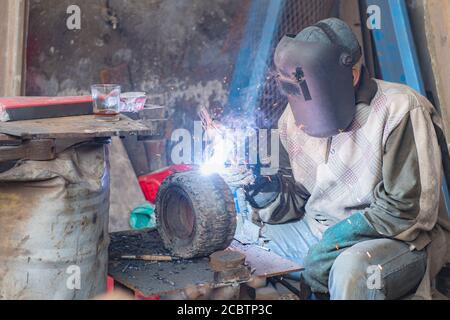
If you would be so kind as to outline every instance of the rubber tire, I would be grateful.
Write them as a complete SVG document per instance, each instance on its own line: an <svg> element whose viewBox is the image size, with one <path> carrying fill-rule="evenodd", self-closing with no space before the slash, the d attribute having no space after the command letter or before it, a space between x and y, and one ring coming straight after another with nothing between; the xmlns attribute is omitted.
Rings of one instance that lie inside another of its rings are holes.
<svg viewBox="0 0 450 320"><path fill-rule="evenodd" d="M197 171L189 171L174 174L167 178L161 185L157 193L155 213L158 231L163 241L165 248L169 250L173 256L187 259L199 257L206 257L217 251L226 249L231 243L235 235L237 215L234 198L230 189L224 180L218 175L213 175L205 176ZM184 196L190 202L195 218L193 222L193 230L189 239L178 237L164 222L164 216L168 214L166 211L167 201L171 198L168 195L174 192L180 192L181 189Z"/></svg>

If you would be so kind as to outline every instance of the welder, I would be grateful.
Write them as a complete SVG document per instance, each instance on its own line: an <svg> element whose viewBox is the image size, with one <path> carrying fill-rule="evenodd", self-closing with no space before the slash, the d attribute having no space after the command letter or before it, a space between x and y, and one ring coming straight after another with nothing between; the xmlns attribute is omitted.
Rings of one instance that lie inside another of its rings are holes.
<svg viewBox="0 0 450 320"><path fill-rule="evenodd" d="M247 187L247 198L253 209L255 222L261 227L261 237L265 239L269 248L280 255L305 265L300 279L308 286L315 297L328 297L332 299L399 299L410 297L432 299L432 281L441 268L450 260L450 223L445 209L441 187L444 160L448 161L448 155L439 115L427 99L405 85L371 79L361 60L361 47L350 27L340 19L330 18L307 28L297 35L286 35L277 46L274 59L280 90L287 96L289 103L278 124L281 143L279 174L269 177L259 177L254 185Z"/></svg>

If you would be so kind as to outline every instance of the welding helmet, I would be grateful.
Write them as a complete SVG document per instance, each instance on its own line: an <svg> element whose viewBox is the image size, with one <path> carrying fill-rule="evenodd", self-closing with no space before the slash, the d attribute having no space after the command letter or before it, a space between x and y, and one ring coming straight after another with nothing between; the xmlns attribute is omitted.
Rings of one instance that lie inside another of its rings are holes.
<svg viewBox="0 0 450 320"><path fill-rule="evenodd" d="M280 90L287 97L297 125L308 135L319 138L327 138L342 132L349 127L356 113L355 90L353 84L353 78L352 69L354 65L361 58L361 49L359 44L352 50L343 44L339 36L330 25L324 22L320 22L313 27L309 29L326 37L327 41L311 41L311 37L306 40L302 39L301 33L297 36L287 35L281 40L276 49L275 56L276 75ZM333 23L337 20L349 28L350 35L354 36L349 27L343 22L337 19L332 19Z"/></svg>

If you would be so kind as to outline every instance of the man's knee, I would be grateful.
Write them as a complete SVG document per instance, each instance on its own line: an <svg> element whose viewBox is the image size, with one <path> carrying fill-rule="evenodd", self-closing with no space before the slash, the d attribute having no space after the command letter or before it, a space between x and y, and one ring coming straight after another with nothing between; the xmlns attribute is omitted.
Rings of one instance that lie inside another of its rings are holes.
<svg viewBox="0 0 450 320"><path fill-rule="evenodd" d="M342 300L361 299L373 299L376 295L382 292L372 291L377 288L369 285L369 276L371 275L370 266L371 268L370 255L366 252L362 252L355 247L352 247L343 252L335 261L332 267L329 278L329 290L332 299Z"/></svg>

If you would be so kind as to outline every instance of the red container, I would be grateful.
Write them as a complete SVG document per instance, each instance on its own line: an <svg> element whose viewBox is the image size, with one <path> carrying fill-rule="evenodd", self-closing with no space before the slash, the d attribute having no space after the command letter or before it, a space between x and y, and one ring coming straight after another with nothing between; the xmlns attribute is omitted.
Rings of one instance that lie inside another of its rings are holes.
<svg viewBox="0 0 450 320"><path fill-rule="evenodd" d="M157 194L159 187L164 180L169 176L175 173L180 172L188 171L192 169L192 166L188 165L174 165L172 166L153 173L143 176L139 177L139 183L146 199L148 201L153 204L155 204Z"/></svg>

